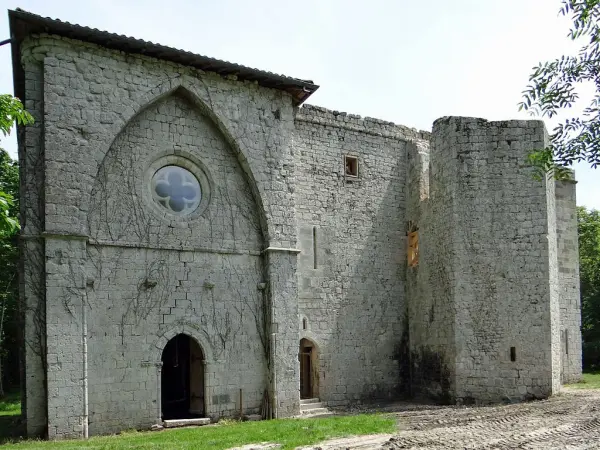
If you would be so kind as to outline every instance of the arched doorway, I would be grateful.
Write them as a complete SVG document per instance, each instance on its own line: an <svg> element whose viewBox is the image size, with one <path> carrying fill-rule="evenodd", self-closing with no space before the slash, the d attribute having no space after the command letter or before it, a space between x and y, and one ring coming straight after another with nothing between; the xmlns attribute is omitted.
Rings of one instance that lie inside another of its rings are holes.
<svg viewBox="0 0 600 450"><path fill-rule="evenodd" d="M203 417L205 413L204 390L204 356L201 348L195 340L184 334L179 334L168 341L162 353L161 400L163 420Z"/></svg>
<svg viewBox="0 0 600 450"><path fill-rule="evenodd" d="M300 342L300 399L307 399L319 397L319 378L318 355L318 350L315 344L311 341L303 337Z"/></svg>

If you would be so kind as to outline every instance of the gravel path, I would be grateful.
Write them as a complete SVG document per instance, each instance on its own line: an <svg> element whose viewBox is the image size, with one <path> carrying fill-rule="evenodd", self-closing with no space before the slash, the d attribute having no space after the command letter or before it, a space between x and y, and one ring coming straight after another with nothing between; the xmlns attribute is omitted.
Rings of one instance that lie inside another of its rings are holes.
<svg viewBox="0 0 600 450"><path fill-rule="evenodd" d="M332 440L307 449L337 450L342 449L484 449L600 449L600 390L579 390L564 388L561 394L547 400L510 405L486 407L442 407L407 405L396 405L385 409L395 415L399 422L399 433L391 437L387 435L369 436Z"/></svg>

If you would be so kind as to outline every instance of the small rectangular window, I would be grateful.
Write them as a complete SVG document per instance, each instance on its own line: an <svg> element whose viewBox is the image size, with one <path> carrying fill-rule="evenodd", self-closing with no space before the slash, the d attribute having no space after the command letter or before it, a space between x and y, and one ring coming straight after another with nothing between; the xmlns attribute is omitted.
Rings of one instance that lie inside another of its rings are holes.
<svg viewBox="0 0 600 450"><path fill-rule="evenodd" d="M316 226L313 226L313 268L316 269L318 268L317 261L317 230Z"/></svg>
<svg viewBox="0 0 600 450"><path fill-rule="evenodd" d="M345 155L344 158L345 176L351 178L358 178L359 174L358 163L358 158L354 156Z"/></svg>
<svg viewBox="0 0 600 450"><path fill-rule="evenodd" d="M515 362L516 360L516 347L510 347L510 358L511 362Z"/></svg>
<svg viewBox="0 0 600 450"><path fill-rule="evenodd" d="M418 231L413 231L408 234L408 255L407 253L408 261L408 266L413 267L418 265L419 257L419 240Z"/></svg>

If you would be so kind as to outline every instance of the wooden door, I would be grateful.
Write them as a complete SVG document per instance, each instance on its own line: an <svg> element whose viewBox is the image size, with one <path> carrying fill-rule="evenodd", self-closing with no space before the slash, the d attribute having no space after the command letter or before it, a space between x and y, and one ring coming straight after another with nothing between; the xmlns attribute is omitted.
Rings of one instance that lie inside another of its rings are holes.
<svg viewBox="0 0 600 450"><path fill-rule="evenodd" d="M302 399L312 398L312 368L311 347L305 347L300 355L300 393Z"/></svg>
<svg viewBox="0 0 600 450"><path fill-rule="evenodd" d="M189 413L195 415L204 416L205 412L204 405L204 359L202 351L198 344L192 339L190 339L190 362L189 366L190 370L190 408Z"/></svg>

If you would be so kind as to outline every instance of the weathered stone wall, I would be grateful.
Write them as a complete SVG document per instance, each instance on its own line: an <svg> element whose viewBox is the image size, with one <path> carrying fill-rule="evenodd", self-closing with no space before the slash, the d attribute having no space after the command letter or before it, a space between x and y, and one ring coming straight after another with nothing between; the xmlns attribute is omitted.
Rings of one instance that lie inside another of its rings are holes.
<svg viewBox="0 0 600 450"><path fill-rule="evenodd" d="M559 283L560 295L561 342L562 382L567 383L579 381L582 371L581 312L579 274L579 262L576 199L576 185L574 181L556 181L556 205Z"/></svg>
<svg viewBox="0 0 600 450"><path fill-rule="evenodd" d="M90 376L90 432L97 433L119 430L125 422L129 427L154 424L158 416L155 409L157 386L156 368L146 363L160 361L161 336L175 327L195 330L209 366L205 394L206 414L216 417L229 416L239 411L239 389L243 388L245 412L257 412L266 386L266 358L261 338L266 332L262 317L262 294L257 287L263 282L262 238L257 207L235 155L210 120L201 114L185 96L177 92L147 107L126 126L115 140L101 165L92 193L88 223L90 236L89 275L94 281L95 300L91 305L89 358ZM181 164L203 172L203 197L209 199L200 205L200 213L183 219L169 215L150 198L149 177L160 165L170 163Z"/></svg>
<svg viewBox="0 0 600 450"><path fill-rule="evenodd" d="M419 238L419 265L407 268L408 334L410 361L409 373L410 391L414 396L428 396L443 402L450 402L454 398L455 318L453 291L455 275L452 269L455 255L453 248L455 229L450 225L454 219L453 202L455 193L453 186L456 179L455 154L452 150L431 152L428 142L418 141L408 146L408 173L409 189L406 232L417 231Z"/></svg>
<svg viewBox="0 0 600 450"><path fill-rule="evenodd" d="M46 317L45 242L41 235L45 227L44 181L45 177L44 164L44 124L43 55L35 54L24 55L22 63L25 78L26 94L23 100L25 107L34 117L36 123L19 129L19 140L21 247L20 297L24 323L22 347L24 368L22 381L23 415L26 419L27 435L32 436L42 436L46 434L47 414L46 370Z"/></svg>
<svg viewBox="0 0 600 450"><path fill-rule="evenodd" d="M109 51L96 46L49 36L28 39L22 46L23 60L34 59L38 64L30 95L44 94L43 141L32 140L25 157L44 155L45 176L34 179L34 172L26 171L26 182L42 182L44 228L36 227L31 236L46 232L47 358L48 433L51 438L82 435L84 410L83 335L87 336L90 434L155 423L159 416L157 364L168 337L182 331L198 340L206 354L206 401L208 414L222 416L237 412L239 387L244 387L245 413L257 411L272 373L283 373L290 384L297 384L297 357L287 349L298 346L297 315L286 310L275 318L276 324L265 323L264 309L296 296L296 275L296 226L293 190L294 173L290 142L293 126L293 106L288 94L155 60ZM148 175L162 163L184 164L202 171L211 201L188 219L168 219L149 198ZM28 399L32 430L45 420L43 397L43 367L28 361ZM289 386L277 394L279 417L298 413L298 393ZM266 264L263 250L268 247L289 260L284 264ZM265 335L275 335L268 374ZM44 290L37 280L25 279L24 289ZM25 202L27 211L33 214L36 206L35 199ZM83 332L82 307L88 314L87 333ZM41 330L39 325L27 327L30 334Z"/></svg>
<svg viewBox="0 0 600 450"><path fill-rule="evenodd" d="M159 385L156 369L166 342L175 334L186 333L200 343L205 358L205 386L204 391L206 414L210 417L224 417L236 415L239 410L239 389L243 389L243 405L245 414L258 412L266 385L266 363L261 332L262 294L258 287L262 270L261 257L242 253L216 253L143 248L135 249L97 247L90 250L91 265L101 266L100 271L90 273L97 282L89 296L89 338L88 342L90 415L90 434L111 432L128 427L149 426L157 422L157 389ZM154 288L144 287L145 280L158 283Z"/></svg>
<svg viewBox="0 0 600 450"><path fill-rule="evenodd" d="M449 289L455 311L456 381L455 399L460 402L513 400L548 396L557 390L559 381L559 325L555 214L554 205L554 183L534 180L530 169L523 165L528 150L545 147L547 136L542 122L531 121L489 122L479 119L459 118L443 118L434 123L430 174L433 186L436 171L452 173L447 179L451 213L444 225L453 230L448 270L454 274ZM436 164L436 157L443 154L450 154L442 168ZM515 349L515 361L511 361L511 346Z"/></svg>
<svg viewBox="0 0 600 450"><path fill-rule="evenodd" d="M61 237L46 237L46 331L48 435L52 438L57 437L79 436L83 433L84 391L83 387L84 371L84 354L83 341L84 331L83 310L86 306L86 241L82 239L65 239Z"/></svg>
<svg viewBox="0 0 600 450"><path fill-rule="evenodd" d="M338 113L311 106L304 106L297 112L294 139L297 183L295 188L300 254L298 262L299 337L312 339L319 351L319 395L322 400L333 406L360 400L396 397L401 389L400 366L407 356L401 353L406 307L404 284L405 263L406 141L423 135L419 132L382 121ZM344 155L357 156L359 163L359 178L353 180L344 176ZM307 329L303 330L303 319L306 319Z"/></svg>
<svg viewBox="0 0 600 450"><path fill-rule="evenodd" d="M44 35L25 39L21 50L26 86L25 106L36 116L36 124L21 131L20 152L23 198L23 272L21 288L25 310L25 410L29 435L47 433L52 439L83 435L87 399L91 434L148 426L160 420L160 358L167 341L182 332L199 342L205 357L205 397L208 416L229 416L239 412L238 393L242 387L245 413L257 412L265 389L270 389L276 416L285 417L299 413L299 342L306 337L318 351L318 396L331 406L423 393L444 401L490 401L545 396L558 390L562 358L563 379L571 381L581 372L580 327L574 185L535 181L523 163L528 150L544 146L547 139L542 122L487 122L479 119L445 118L436 121L433 135L382 121L306 106L295 110L288 94L170 63L113 51L80 42ZM149 181L155 170L170 163L189 168L200 181L204 196L197 211L184 218L167 214L153 201ZM407 268L407 231L419 232L419 265ZM358 158L358 178L345 175L344 155Z"/></svg>

